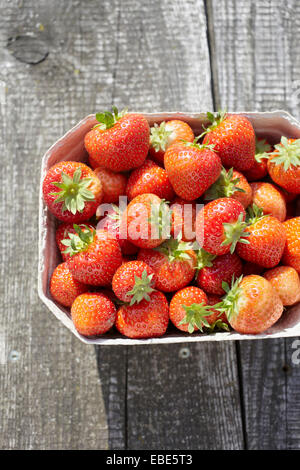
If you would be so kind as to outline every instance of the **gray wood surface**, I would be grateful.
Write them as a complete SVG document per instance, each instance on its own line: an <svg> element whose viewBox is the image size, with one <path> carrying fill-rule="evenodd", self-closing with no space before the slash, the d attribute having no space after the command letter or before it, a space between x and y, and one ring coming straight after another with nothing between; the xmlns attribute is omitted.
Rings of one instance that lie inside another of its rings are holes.
<svg viewBox="0 0 300 470"><path fill-rule="evenodd" d="M0 222L2 255L0 292L2 304L0 325L0 449L23 449L191 449L300 448L300 366L291 364L292 340L210 344L120 347L87 347L70 335L38 300L36 290L38 186L41 154L64 132L85 115L115 105L141 111L183 110L192 111L211 109L226 105L229 110L286 108L297 117L300 95L300 61L298 53L300 12L298 2L288 1L282 11L282 2L176 0L172 1L102 0L77 1L0 1L0 63L1 157L2 161Z"/></svg>

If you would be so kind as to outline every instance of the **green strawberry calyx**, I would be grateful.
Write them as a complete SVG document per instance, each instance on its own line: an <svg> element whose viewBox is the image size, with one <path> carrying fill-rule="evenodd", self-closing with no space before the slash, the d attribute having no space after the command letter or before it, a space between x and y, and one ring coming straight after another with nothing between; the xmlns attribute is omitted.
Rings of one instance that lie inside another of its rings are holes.
<svg viewBox="0 0 300 470"><path fill-rule="evenodd" d="M225 239L221 246L230 245L230 252L231 254L235 251L236 245L239 241L239 243L249 244L249 242L245 237L250 236L250 233L246 232L247 226L247 222L243 220L243 214L242 211L239 215L238 220L234 223L223 223Z"/></svg>
<svg viewBox="0 0 300 470"><path fill-rule="evenodd" d="M73 227L76 233L68 232L68 237L61 242L66 248L63 253L73 256L76 254L86 250L93 241L96 235L96 231L85 225L83 225L83 229L79 226L77 224L73 224Z"/></svg>
<svg viewBox="0 0 300 470"><path fill-rule="evenodd" d="M218 310L221 313L225 313L229 322L238 315L239 311L238 302L242 293L242 290L240 286L243 276L241 276L235 280L235 276L233 275L230 287L227 282L222 281L222 287L226 293L221 302L215 305L214 309Z"/></svg>
<svg viewBox="0 0 300 470"><path fill-rule="evenodd" d="M153 284L153 273L149 275L148 274L146 269L144 269L141 277L134 275L135 282L134 286L131 290L127 292L127 296L131 298L130 305L141 302L144 298L146 301L150 301L150 297L149 294L154 291Z"/></svg>
<svg viewBox="0 0 300 470"><path fill-rule="evenodd" d="M300 138L290 143L286 137L282 136L281 143L274 146L274 152L270 154L271 162L277 165L282 165L285 172L292 166L296 166L294 167L300 166Z"/></svg>
<svg viewBox="0 0 300 470"><path fill-rule="evenodd" d="M101 113L96 113L96 118L99 123L100 124L96 124L93 128L97 128L98 127L102 130L106 130L111 128L123 117L124 117L128 110L126 109L122 110L119 114L117 107L113 106L112 107L112 112L108 111L105 111Z"/></svg>
<svg viewBox="0 0 300 470"><path fill-rule="evenodd" d="M177 239L171 238L167 240L159 246L155 248L155 251L162 253L167 256L170 262L177 261L190 261L191 257L188 251L193 249L192 243L182 241L180 234Z"/></svg>
<svg viewBox="0 0 300 470"><path fill-rule="evenodd" d="M200 144L198 142L204 134L201 134L194 139L193 142L190 142L183 140L182 141L186 146L196 148L200 150L202 150L206 149L214 151L214 149L215 145L213 144L204 143Z"/></svg>
<svg viewBox="0 0 300 470"><path fill-rule="evenodd" d="M193 333L197 327L202 333L204 327L210 328L210 325L206 317L209 317L213 313L210 306L203 303L194 303L188 306L182 304L182 306L186 314L184 318L180 321L179 325L184 324L188 324L188 333Z"/></svg>
<svg viewBox="0 0 300 470"><path fill-rule="evenodd" d="M227 323L226 323L220 318L219 318L209 326L210 327L206 329L207 333L213 333L219 331L225 331L229 332L230 330L230 329Z"/></svg>
<svg viewBox="0 0 300 470"><path fill-rule="evenodd" d="M204 130L200 137L202 137L208 133L213 131L226 119L227 115L227 111L225 110L220 110L216 113L207 112L206 115L207 119L210 123L211 124L207 127L203 126Z"/></svg>
<svg viewBox="0 0 300 470"><path fill-rule="evenodd" d="M171 213L168 202L162 198L159 204L151 204L151 213L149 219L148 217L148 221L154 228L155 236L160 239L161 238L168 238L170 234L171 220Z"/></svg>
<svg viewBox="0 0 300 470"><path fill-rule="evenodd" d="M235 192L239 192L246 193L243 189L236 186L239 182L241 178L233 178L233 168L229 169L228 171L223 167L220 175L217 181L211 185L209 189L205 192L205 200L214 200L223 197L231 197Z"/></svg>
<svg viewBox="0 0 300 470"><path fill-rule="evenodd" d="M268 216L263 214L263 209L258 206L254 203L253 202L252 206L248 206L246 216L246 222L248 226L255 224L255 223L264 218Z"/></svg>
<svg viewBox="0 0 300 470"><path fill-rule="evenodd" d="M270 157L270 153L272 149L272 146L264 139L257 139L256 137L256 146L255 155L255 159L259 164L263 159L267 159Z"/></svg>
<svg viewBox="0 0 300 470"><path fill-rule="evenodd" d="M197 252L197 264L196 268L197 272L205 267L212 267L213 265L213 261L216 257L216 255L212 255L202 248Z"/></svg>
<svg viewBox="0 0 300 470"><path fill-rule="evenodd" d="M150 144L154 149L157 152L161 150L165 152L168 141L169 136L171 135L173 131L168 131L166 128L166 123L164 120L159 126L156 122L154 125L151 129L150 138Z"/></svg>
<svg viewBox="0 0 300 470"><path fill-rule="evenodd" d="M60 189L61 191L49 193L52 195L59 196L55 199L54 203L63 203L61 210L62 212L69 211L74 215L78 212L83 212L86 202L94 201L95 199L93 192L88 189L93 179L88 177L84 178L81 178L82 173L81 168L77 168L74 173L72 177L61 171L61 182L52 182L52 184Z"/></svg>

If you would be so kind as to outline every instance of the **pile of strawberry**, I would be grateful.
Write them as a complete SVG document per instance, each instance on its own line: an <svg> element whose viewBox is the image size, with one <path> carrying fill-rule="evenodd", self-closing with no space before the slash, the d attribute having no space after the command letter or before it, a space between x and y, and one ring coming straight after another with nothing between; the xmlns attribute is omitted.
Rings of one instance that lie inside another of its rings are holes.
<svg viewBox="0 0 300 470"><path fill-rule="evenodd" d="M170 322L179 330L190 333L233 329L241 333L258 334L272 326L281 316L285 307L300 302L300 217L296 215L297 196L300 192L300 140L283 138L274 147L264 139L257 139L251 122L245 116L222 113L206 113L210 124L199 137L195 137L192 128L181 120L172 120L156 124L151 128L143 115L122 113L113 108L112 112L96 114L97 123L86 135L84 142L88 155L89 166L81 162L63 161L50 168L43 182L43 199L52 213L61 222L56 231L56 239L63 261L53 272L50 282L50 293L56 302L71 309L71 317L78 332L88 337L102 335L114 327L123 335L132 338L158 337L164 335Z"/></svg>

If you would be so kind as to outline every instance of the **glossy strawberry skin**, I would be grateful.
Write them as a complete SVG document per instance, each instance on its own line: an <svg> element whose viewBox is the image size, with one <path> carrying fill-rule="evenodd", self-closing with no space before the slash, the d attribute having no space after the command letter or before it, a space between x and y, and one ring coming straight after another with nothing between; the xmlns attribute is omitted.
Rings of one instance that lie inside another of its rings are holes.
<svg viewBox="0 0 300 470"><path fill-rule="evenodd" d="M178 290L172 298L170 304L170 319L173 324L181 331L188 332L188 324L185 323L181 324L180 323L186 316L186 312L182 305L189 306L195 304L200 304L207 305L207 297L204 291L197 287L192 286L188 286L180 290ZM199 329L195 326L195 330Z"/></svg>
<svg viewBox="0 0 300 470"><path fill-rule="evenodd" d="M126 195L130 201L139 195L147 193L155 194L162 199L170 201L174 198L175 194L170 182L166 171L151 160L146 160L142 166L132 171L129 177L126 189Z"/></svg>
<svg viewBox="0 0 300 470"><path fill-rule="evenodd" d="M282 163L278 165L271 160L276 156L276 151L274 151L267 164L269 174L273 181L290 193L300 194L300 165L296 166L292 165L285 171ZM288 144L293 142L297 139L288 139Z"/></svg>
<svg viewBox="0 0 300 470"><path fill-rule="evenodd" d="M285 245L282 259L282 263L289 266L293 267L300 274L300 217L294 217L284 222L283 224L286 235L286 245Z"/></svg>
<svg viewBox="0 0 300 470"><path fill-rule="evenodd" d="M73 303L71 309L71 314L74 325L78 332L83 335L89 337L101 335L110 330L114 324L116 316L116 309L114 303L110 300L108 296L100 292L96 292L92 293L88 292L77 297Z"/></svg>
<svg viewBox="0 0 300 470"><path fill-rule="evenodd" d="M110 239L106 231L98 230L94 239L87 249L72 256L67 260L68 266L74 277L78 280L89 285L104 286L108 286L111 284L113 276L116 270L122 263L122 256L120 246L117 240Z"/></svg>
<svg viewBox="0 0 300 470"><path fill-rule="evenodd" d="M238 302L238 313L230 318L229 322L233 329L238 332L244 334L258 334L263 332L269 328L281 317L283 310L283 305L276 291L268 281L262 277L257 275L250 275L244 277L239 285L241 290Z"/></svg>
<svg viewBox="0 0 300 470"><path fill-rule="evenodd" d="M287 266L278 266L265 272L263 276L270 282L277 292L284 306L289 306L294 304L300 301L300 281L299 276L297 272L294 268Z"/></svg>
<svg viewBox="0 0 300 470"><path fill-rule="evenodd" d="M164 292L172 292L180 289L188 285L193 280L195 273L195 269L197 258L195 253L192 249L185 252L190 256L190 260L186 260L178 259L171 262L166 255L155 250L149 249L141 249L138 254L138 259L148 264L153 270L156 276L156 288Z"/></svg>
<svg viewBox="0 0 300 470"><path fill-rule="evenodd" d="M149 152L150 155L158 164L163 165L164 163L164 156L165 152L172 144L180 142L184 140L188 142L193 142L194 138L194 134L190 126L186 122L179 120L171 120L166 122L165 127L168 132L173 132L168 136L166 145L164 150L161 149L157 151L155 149L152 145L150 145Z"/></svg>
<svg viewBox="0 0 300 470"><path fill-rule="evenodd" d="M144 300L131 306L127 305L124 305L119 308L115 325L120 333L130 338L144 338L159 337L166 333L169 320L169 308L167 300L164 294L158 291L155 291L150 294L150 301Z"/></svg>
<svg viewBox="0 0 300 470"><path fill-rule="evenodd" d="M275 267L279 262L282 256L286 239L285 231L283 225L279 220L272 216L267 216L247 227L247 232L251 234L247 238L249 244L243 244L238 241L236 250L237 254L243 259L267 268Z"/></svg>
<svg viewBox="0 0 300 470"><path fill-rule="evenodd" d="M223 165L228 168L234 167L236 170L241 171L248 170L255 164L255 135L253 127L249 120L245 117L240 115L227 115L227 117L213 130L205 135L203 142L206 144L214 144L214 149L218 154L221 159Z"/></svg>
<svg viewBox="0 0 300 470"><path fill-rule="evenodd" d="M236 223L241 213L243 221L246 214L244 208L240 202L231 198L220 198L206 204L197 214L196 223L196 238L200 246L204 248L204 250L214 255L222 255L230 251L230 245L222 245L225 239L224 223L229 223L231 224Z"/></svg>
<svg viewBox="0 0 300 470"><path fill-rule="evenodd" d="M60 220L64 222L74 223L78 223L86 221L94 215L99 204L101 203L103 195L103 191L101 183L93 171L86 165L80 162L70 161L64 161L56 164L49 169L44 179L42 188L44 200L52 214ZM68 210L62 211L63 202L54 203L58 196L50 193L56 193L60 190L52 183L57 182L61 183L61 173L63 172L72 178L77 168L81 169L82 178L92 178L92 182L88 188L94 195L94 200L85 202L84 208L82 212L77 212L74 214Z"/></svg>
<svg viewBox="0 0 300 470"><path fill-rule="evenodd" d="M265 182L256 182L251 184L253 195L253 201L258 207L262 208L265 215L269 214L277 218L281 222L285 221L286 215L286 203L284 198L281 192L272 184Z"/></svg>
<svg viewBox="0 0 300 470"><path fill-rule="evenodd" d="M150 130L149 125L145 117L139 114L127 114L116 122L114 126L103 131L98 127L94 128L86 134L84 141L86 149L94 165L100 166L111 170L115 172L124 172L140 166L145 161L149 148L149 140Z"/></svg>
<svg viewBox="0 0 300 470"><path fill-rule="evenodd" d="M254 165L248 170L244 171L244 175L249 182L251 182L261 180L266 177L268 173L267 166L267 159L262 159L261 162L255 161Z"/></svg>
<svg viewBox="0 0 300 470"><path fill-rule="evenodd" d="M221 170L221 162L219 156L212 150L208 148L199 148L182 143L177 143L169 147L164 156L164 164L170 181L177 195L183 199L190 201L194 200L201 196L219 177Z"/></svg>
<svg viewBox="0 0 300 470"><path fill-rule="evenodd" d="M170 206L172 221L171 233L173 237L177 239L180 234L183 241L187 242L194 241L196 237L195 231L196 215L196 203L189 201L176 197L173 202Z"/></svg>
<svg viewBox="0 0 300 470"><path fill-rule="evenodd" d="M76 232L73 226L73 224L69 223L61 223L58 227L56 231L56 242L59 249L64 262L65 261L71 256L67 253L64 253L65 249L66 251L66 247L62 242L62 240L67 239L69 238L68 234L71 233L75 234ZM92 231L94 228L92 225L88 224L80 224L79 227L83 230L84 230L86 226Z"/></svg>
<svg viewBox="0 0 300 470"><path fill-rule="evenodd" d="M55 301L66 307L70 307L77 296L83 293L88 291L88 286L82 283L75 279L68 267L66 262L65 262L58 265L55 269L51 277L50 282L50 292Z"/></svg>
<svg viewBox="0 0 300 470"><path fill-rule="evenodd" d="M118 268L113 277L112 282L112 288L115 294L118 298L124 302L130 302L132 297L128 295L128 292L132 290L135 284L135 276L141 278L144 271L146 271L148 276L153 275L151 285L153 289L156 284L156 279L155 274L153 270L149 265L142 261L138 260L133 261L125 262Z"/></svg>
<svg viewBox="0 0 300 470"><path fill-rule="evenodd" d="M212 262L212 266L205 267L200 270L197 276L197 285L207 293L217 295L224 295L225 293L222 287L222 281L226 282L230 285L233 275L237 278L242 274L242 263L239 257L235 254L227 253L216 258Z"/></svg>
<svg viewBox="0 0 300 470"><path fill-rule="evenodd" d="M119 197L124 195L126 190L127 181L127 177L122 173L115 173L110 170L100 167L96 167L94 171L98 178L99 178L103 188L103 196L102 203L119 203Z"/></svg>
<svg viewBox="0 0 300 470"><path fill-rule="evenodd" d="M109 210L106 216L98 222L97 226L97 230L103 230L107 231L112 239L116 239L119 243L121 250L124 255L133 255L137 253L138 247L125 238L122 238L121 229L121 220L113 218L115 214L115 210L113 209Z"/></svg>

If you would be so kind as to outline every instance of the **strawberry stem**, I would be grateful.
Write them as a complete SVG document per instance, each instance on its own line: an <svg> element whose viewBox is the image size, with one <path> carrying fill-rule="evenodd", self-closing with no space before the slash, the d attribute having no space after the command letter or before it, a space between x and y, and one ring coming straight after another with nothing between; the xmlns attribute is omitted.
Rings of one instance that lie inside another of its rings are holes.
<svg viewBox="0 0 300 470"><path fill-rule="evenodd" d="M238 306L238 301L243 290L239 287L242 280L243 276L240 276L237 280L233 275L230 288L227 282L222 281L222 287L226 293L222 300L219 304L214 305L213 309L220 311L220 313L225 313L229 322L237 315L239 311Z"/></svg>
<svg viewBox="0 0 300 470"><path fill-rule="evenodd" d="M231 245L230 248L230 252L231 254L235 251L236 245L238 242L246 244L250 244L248 240L241 237L248 237L251 233L246 232L247 224L243 219L243 213L240 214L236 223L223 223L224 231L225 235L225 239L222 244L223 246L227 245Z"/></svg>
<svg viewBox="0 0 300 470"><path fill-rule="evenodd" d="M98 127L102 130L104 130L112 128L117 122L119 120L127 113L127 109L122 110L119 114L117 107L113 106L112 107L112 112L106 111L105 111L101 113L96 113L96 118L99 123L94 126L94 129Z"/></svg>
<svg viewBox="0 0 300 470"><path fill-rule="evenodd" d="M134 275L135 283L133 288L128 293L127 291L127 296L131 296L130 305L141 302L144 299L150 302L150 298L149 294L155 290L152 288L153 282L152 277L153 279L153 274L148 275L147 271L145 268L144 270L141 277Z"/></svg>
<svg viewBox="0 0 300 470"><path fill-rule="evenodd" d="M166 123L164 120L159 126L156 122L154 125L155 126L151 128L150 143L150 144L155 150L157 152L161 150L166 152L166 146L168 141L168 137L172 134L173 131L168 131L166 128Z"/></svg>
<svg viewBox="0 0 300 470"><path fill-rule="evenodd" d="M233 178L233 168L229 169L227 173L226 168L222 168L221 173L217 181L211 185L211 187L206 191L205 196L205 200L214 200L223 197L231 197L236 191L246 193L243 189L236 186L239 182L241 178Z"/></svg>
<svg viewBox="0 0 300 470"><path fill-rule="evenodd" d="M68 238L64 239L61 243L67 247L64 253L73 256L78 253L85 251L95 238L96 231L83 224L83 229L75 223L73 227L76 233L68 232Z"/></svg>
<svg viewBox="0 0 300 470"><path fill-rule="evenodd" d="M286 137L282 136L280 144L275 145L274 152L270 154L271 162L277 165L282 165L285 172L288 170L290 166L296 166L294 167L300 166L300 139L295 140L290 143Z"/></svg>
<svg viewBox="0 0 300 470"><path fill-rule="evenodd" d="M186 315L182 321L178 324L188 324L188 333L193 333L197 327L202 333L204 327L210 328L210 325L206 318L212 314L211 308L212 307L203 303L197 304L195 303L188 306L182 304L182 306L186 313Z"/></svg>
<svg viewBox="0 0 300 470"><path fill-rule="evenodd" d="M180 235L177 239L171 238L167 240L159 246L155 248L155 250L164 254L168 257L169 261L172 262L177 260L181 260L186 261L190 260L191 258L187 251L194 249L193 248L191 243L182 241Z"/></svg>

